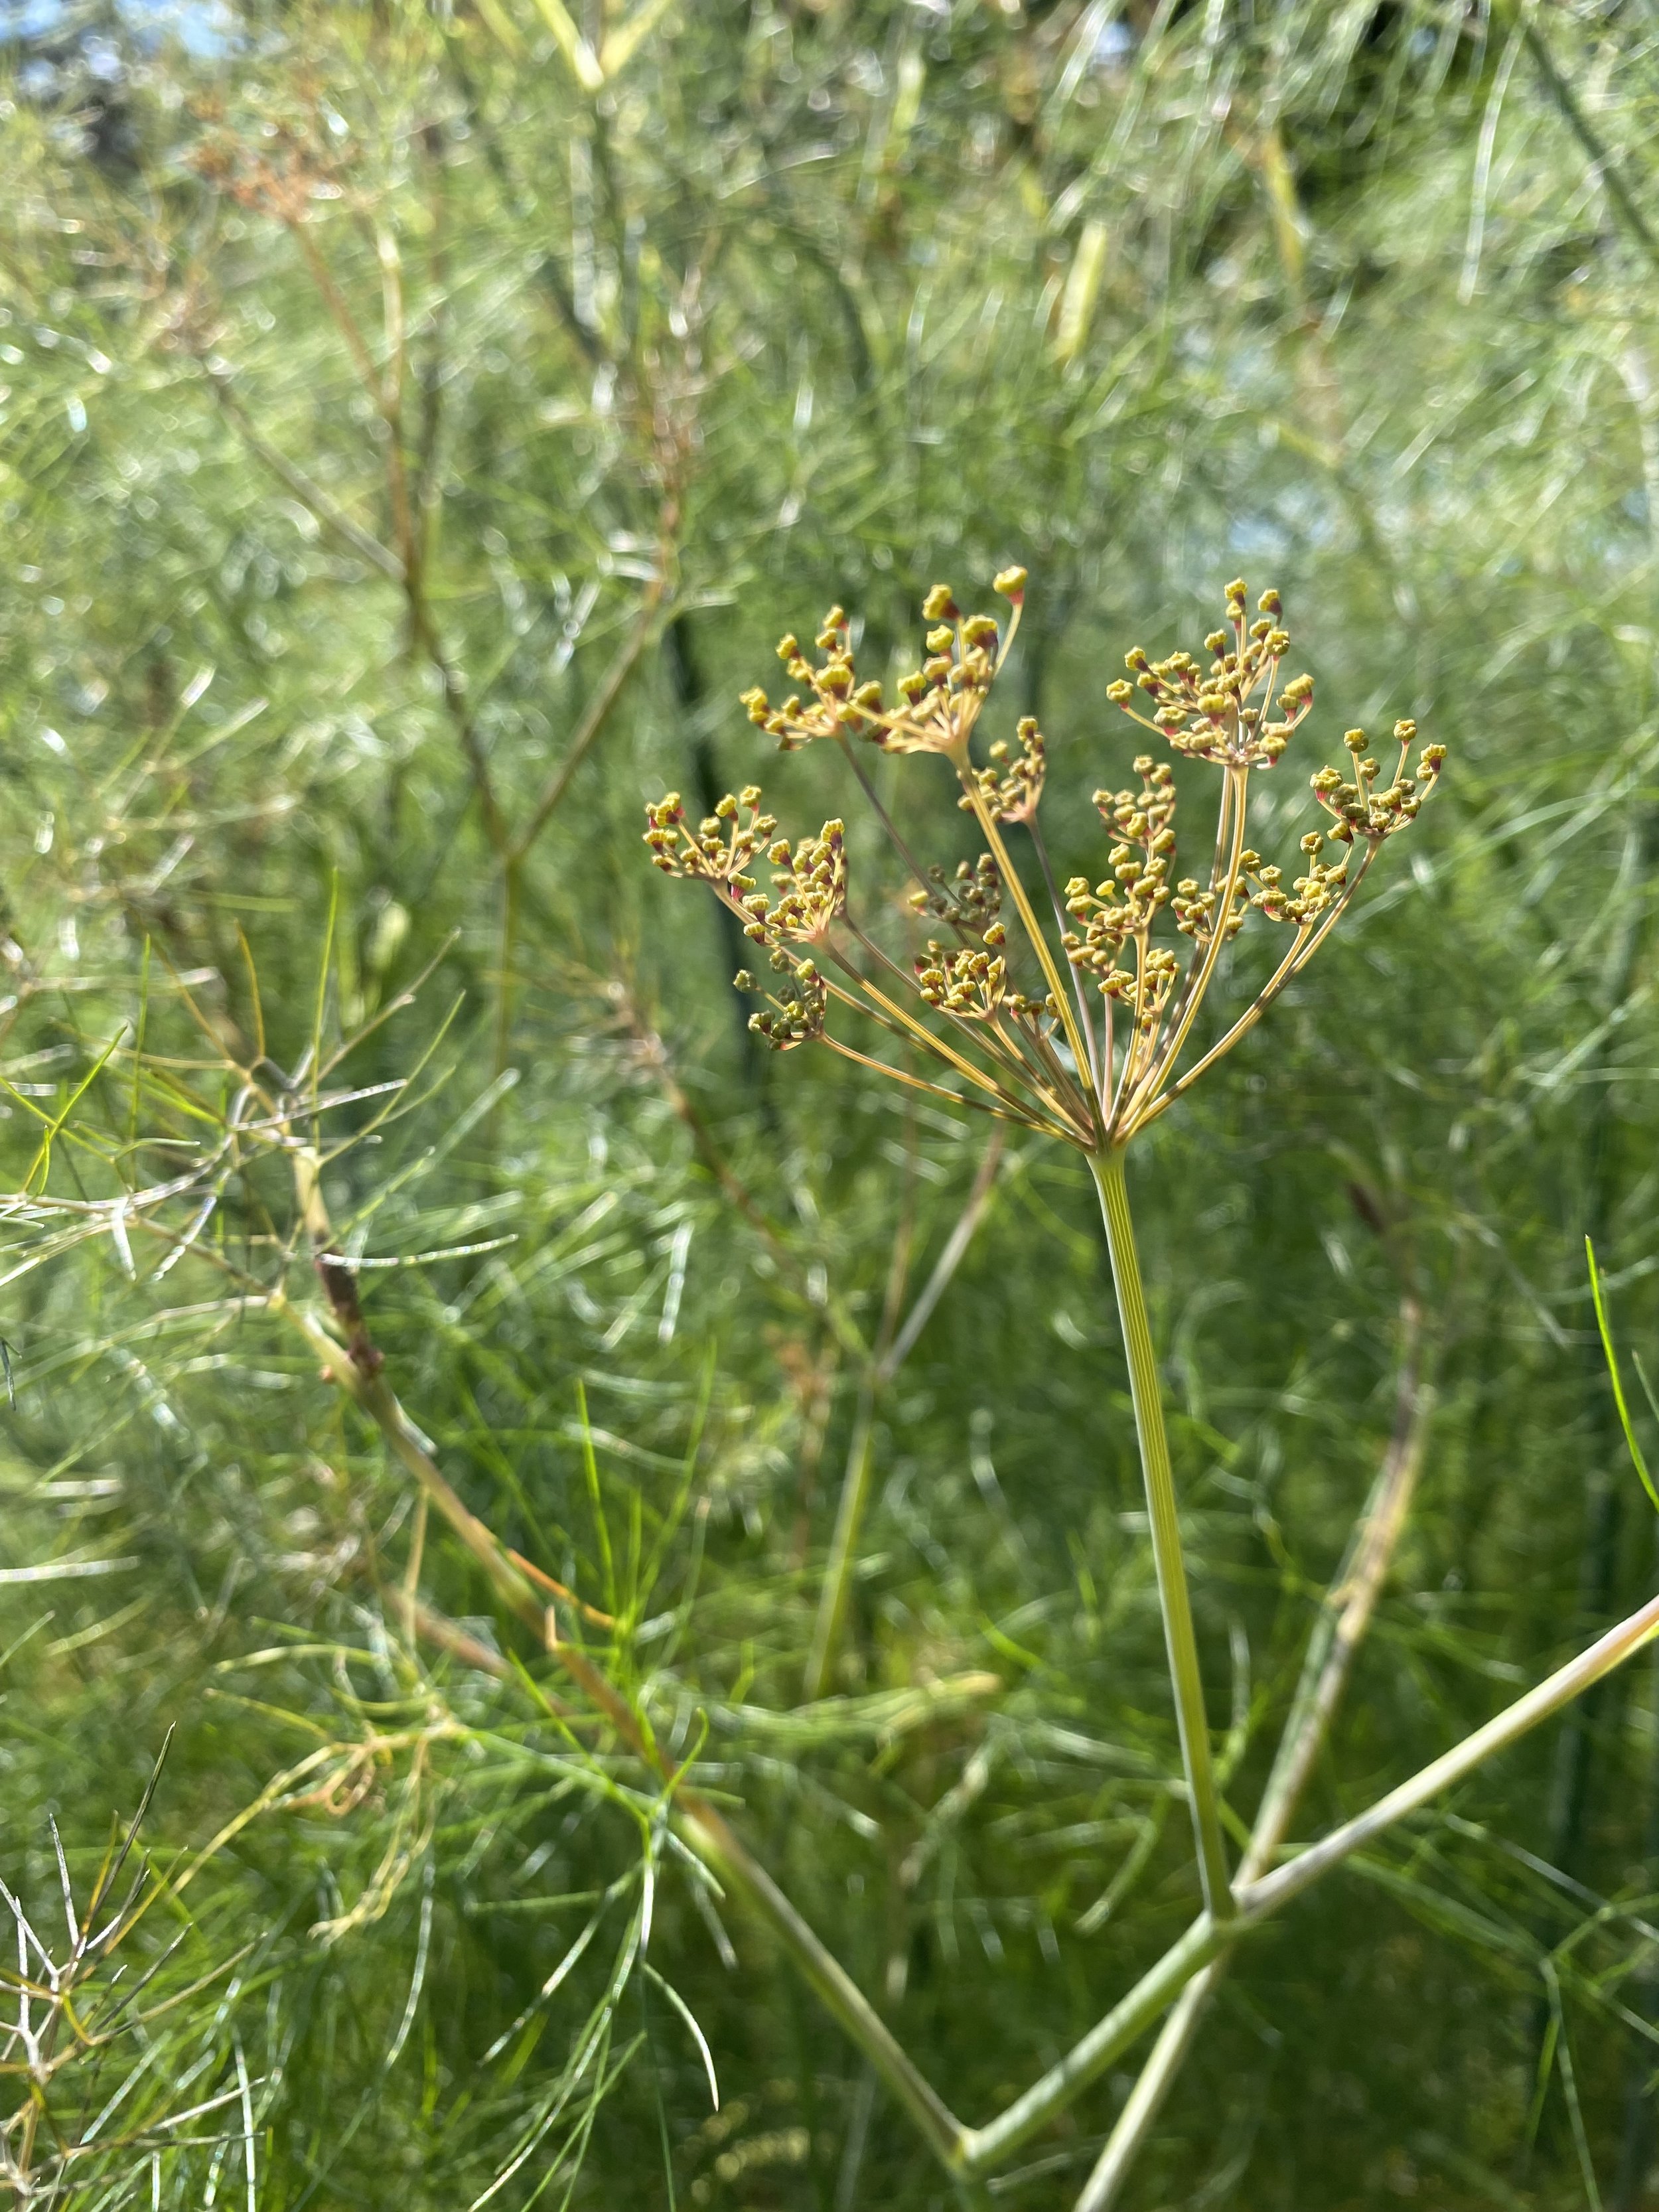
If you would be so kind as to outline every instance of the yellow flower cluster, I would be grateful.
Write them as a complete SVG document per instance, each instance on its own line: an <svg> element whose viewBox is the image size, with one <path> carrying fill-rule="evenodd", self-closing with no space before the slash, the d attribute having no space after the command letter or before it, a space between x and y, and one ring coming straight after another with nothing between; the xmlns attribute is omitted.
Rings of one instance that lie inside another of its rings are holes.
<svg viewBox="0 0 1659 2212"><path fill-rule="evenodd" d="M1414 819L1439 776L1445 748L1427 744L1411 765L1415 724L1395 724L1398 759L1386 779L1359 730L1347 732L1351 770L1321 769L1310 785L1332 827L1302 837L1303 872L1290 883L1245 842L1250 777L1275 764L1312 703L1311 678L1279 679L1290 641L1277 591L1264 592L1251 619L1242 580L1227 586L1225 624L1206 639L1207 665L1180 651L1155 664L1140 648L1126 657L1136 681L1113 683L1107 696L1183 758L1223 770L1207 875L1176 876L1176 769L1149 752L1133 762L1138 784L1093 794L1112 844L1102 881L1079 877L1057 891L1038 820L1047 776L1048 741L1030 717L974 760L975 724L1017 631L1027 578L1013 568L995 579L1012 619L963 612L948 585L935 585L924 601L927 656L887 701L878 683L860 679L847 611L832 607L816 635L814 659L791 635L778 647L795 690L776 706L758 688L743 695L751 720L789 750L826 735L848 750L867 797L911 878L908 907L933 932L906 966L875 941L849 910L845 825L837 819L801 842L781 838L752 785L693 829L674 793L647 810L647 845L665 872L705 880L733 912L780 980L750 1027L781 1050L815 1038L907 1084L1048 1133L1099 1158L1124 1144L1243 1036L1322 943L1384 842ZM946 758L988 849L954 874L916 860L849 744L854 737L889 753L931 753ZM1290 944L1245 1009L1190 1065L1181 1065L1224 951L1254 911L1291 931ZM934 1056L945 1072L938 1083L852 1048L825 1026L837 1004ZM1053 907L1053 927L1040 918L1003 834L1018 826L1029 839ZM769 893L756 884L763 854L774 872Z"/></svg>
<svg viewBox="0 0 1659 2212"><path fill-rule="evenodd" d="M862 737L885 751L933 752L963 757L969 737L1012 638L989 613L963 616L949 586L936 585L925 599L926 656L918 669L900 679L897 701L885 701L880 681L860 679L850 621L840 605L829 609L815 637L819 660L810 658L793 632L782 637L776 650L791 682L801 688L775 705L759 686L741 695L751 721L777 740L781 750L797 750L817 738ZM1026 579L1024 569L1010 568L997 576L994 586L1018 613Z"/></svg>
<svg viewBox="0 0 1659 2212"><path fill-rule="evenodd" d="M1258 602L1259 617L1253 623L1248 619L1246 586L1241 579L1227 586L1227 626L1206 638L1206 649L1212 657L1206 670L1183 651L1156 664L1138 647L1125 657L1136 684L1120 679L1108 688L1108 696L1127 711L1137 685L1153 704L1152 718L1134 717L1164 737L1181 754L1224 765L1271 767L1283 755L1291 733L1312 707L1313 678L1302 674L1278 689L1279 720L1271 719L1279 667L1291 641L1279 622L1283 610L1278 591L1266 591Z"/></svg>

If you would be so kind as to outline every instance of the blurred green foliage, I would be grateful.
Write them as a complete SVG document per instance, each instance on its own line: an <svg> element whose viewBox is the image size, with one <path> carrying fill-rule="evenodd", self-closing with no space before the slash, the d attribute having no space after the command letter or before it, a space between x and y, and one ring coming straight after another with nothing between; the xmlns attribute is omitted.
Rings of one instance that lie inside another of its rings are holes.
<svg viewBox="0 0 1659 2212"><path fill-rule="evenodd" d="M654 879L639 843L642 800L761 777L792 829L853 811L833 760L769 760L734 704L832 599L908 665L918 600L1011 561L1032 573L1008 684L1051 742L1049 836L1062 874L1100 871L1090 793L1133 746L1103 697L1127 645L1196 644L1219 584L1238 570L1282 589L1325 733L1401 714L1453 748L1446 790L1275 1019L1139 1148L1133 1174L1231 1795L1248 1818L1321 1592L1394 1419L1402 1300L1416 1300L1437 1399L1419 1504L1300 1832L1358 1808L1625 1611L1650 1589L1652 1516L1628 1465L1595 1331L1583 1237L1594 1236L1616 1335L1639 1352L1653 1323L1659 25L1650 9L1589 0L246 0L206 35L103 9L31 17L0 47L0 825L8 1239L0 1316L15 1396L0 1411L0 1868L33 1914L55 1904L54 1811L79 1894L177 1729L145 1834L155 1865L181 1869L230 1826L171 1914L204 1959L236 1963L143 2031L155 2074L222 2109L97 2167L76 2203L915 2207L948 2192L901 2118L743 1917L711 1900L616 1743L407 1632L416 1515L376 1437L248 1283L317 1297L279 1145L237 1151L235 1066L314 1067L346 1039L322 1182L396 1389L453 1480L501 1537L617 1622L586 1632L808 1917L969 2117L986 2116L1052 2061L1189 1917L1194 1894L1126 1385L1091 1192L1070 1158L1011 1146L982 1227L876 1416L875 1491L841 1695L799 1704L841 1461L900 1235L919 1284L962 1209L985 1138L811 1053L763 1060L726 980L738 963L716 918ZM1239 1960L1156 2131L1133 2201L1213 2206L1636 2205L1652 2201L1659 1692L1646 1662L1358 1862ZM1009 2203L1069 2205L1130 2076L1095 2087L1000 2185ZM485 1578L434 1523L422 1589L488 1657L533 1663ZM188 1250L108 1212L225 1144ZM972 849L925 760L882 763L884 796L951 863ZM1274 828L1288 848L1312 816L1287 763Z"/></svg>

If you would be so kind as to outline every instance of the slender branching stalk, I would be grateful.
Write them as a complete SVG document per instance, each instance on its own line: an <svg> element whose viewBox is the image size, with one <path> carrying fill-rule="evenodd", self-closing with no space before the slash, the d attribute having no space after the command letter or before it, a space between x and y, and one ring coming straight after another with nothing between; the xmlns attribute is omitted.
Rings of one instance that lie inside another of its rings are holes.
<svg viewBox="0 0 1659 2212"><path fill-rule="evenodd" d="M1323 1750L1354 1659L1366 1633L1409 1512L1425 1446L1433 1399L1421 1375L1421 1317L1415 1297L1402 1300L1401 1370L1394 1426L1377 1478L1310 1639L1298 1685L1239 1871L1240 1881L1251 1883L1269 1868L1284 1839L1315 1765ZM1109 2212L1192 2046L1205 2011L1225 1971L1225 1958L1217 1957L1189 1982L1171 2010L1120 2113L1076 2208L1076 2212Z"/></svg>
<svg viewBox="0 0 1659 2212"><path fill-rule="evenodd" d="M1343 1862L1543 1722L1659 1636L1659 1598L1645 1606L1455 1747L1328 1836L1257 1878L1235 1885L1236 1912L1221 1922L1206 1911L1077 2045L990 2123L968 2128L951 2114L877 2013L721 1816L680 1781L644 1723L583 1648L559 1636L555 1619L503 1557L491 1569L507 1601L637 1758L673 1790L676 1818L687 1841L754 1911L953 2175L988 2174L1017 2152L1146 2033L1191 1984L1245 1935ZM313 1317L291 1314L337 1382L357 1401L474 1554L488 1563L490 1534L461 1504L382 1377L365 1378L343 1345ZM1360 1546L1351 1590L1304 1713L1333 1710L1340 1680L1327 1676L1333 1656L1344 1672L1376 1594L1409 1491L1410 1476L1395 1462L1387 1471ZM441 1628L434 1638L471 1662L504 1674L507 1663ZM1288 1741L1298 1759L1307 1723Z"/></svg>
<svg viewBox="0 0 1659 2212"><path fill-rule="evenodd" d="M1659 1636L1659 1597L1656 1597L1468 1738L1350 1821L1254 1882L1235 1884L1236 1915L1224 1923L1201 1914L1119 2004L997 2119L971 2133L963 2154L972 2170L988 2171L1015 2152L1140 2038L1201 1970L1328 1872L1553 1716Z"/></svg>
<svg viewBox="0 0 1659 2212"><path fill-rule="evenodd" d="M1167 763L1139 763L1139 787L1098 795L1119 840L1102 886L1067 885L1063 907L1082 927L1048 937L1001 830L1033 817L1045 775L1045 743L1034 723L1021 724L1018 758L994 749L982 768L969 757L974 726L1010 642L988 617L963 617L943 587L929 596L929 659L890 709L855 678L842 611L825 623L817 667L786 640L793 669L806 668L815 704L750 708L790 743L836 728L891 748L944 755L989 848L951 882L930 874L910 894L919 926L935 931L904 963L848 916L847 832L839 821L792 845L749 790L691 830L673 800L652 809L649 842L666 871L709 881L781 981L755 1027L780 1050L827 1035L829 1018L859 1019L934 1057L938 1083L878 1060L895 1078L1060 1139L1085 1157L1100 1194L1127 1359L1203 1908L1183 1936L1063 2058L982 2128L957 2120L879 2014L717 1808L695 1787L587 1632L619 1639L617 1600L598 1607L509 1547L468 1504L398 1395L361 1304L358 1271L337 1239L325 1195L330 1115L365 1094L335 1087L350 1044L325 1048L325 968L308 1048L291 1075L242 1047L179 986L229 1083L221 1125L185 1173L106 1199L47 1194L44 1167L3 1210L16 1225L79 1237L140 1230L221 1271L242 1312L257 1306L298 1332L325 1373L374 1425L425 1504L415 1553L398 1589L383 1593L387 1617L473 1660L465 1630L445 1632L419 1590L427 1520L435 1515L479 1565L501 1603L646 1780L690 1850L757 1916L958 2184L969 2193L1141 2038L1200 1976L1209 1977L1250 1929L1590 1685L1659 1632L1658 1600L1361 1815L1291 1858L1279 1856L1293 1808L1372 1605L1406 1503L1417 1444L1395 1462L1308 1692L1298 1700L1244 1865L1230 1881L1156 1357L1123 1176L1128 1144L1261 1013L1326 935L1382 843L1413 817L1440 765L1432 746L1407 780L1408 725L1401 727L1401 765L1387 785L1352 732L1352 780L1324 770L1313 780L1345 854L1327 863L1317 835L1304 840L1307 872L1291 891L1243 842L1249 774L1273 767L1310 694L1304 678L1284 688L1286 720L1266 720L1285 644L1273 594L1253 626L1236 586L1205 678L1182 655L1141 670L1158 728L1185 757L1222 770L1207 886L1173 875L1176 793ZM858 1358L863 1399L816 1656L826 1683L867 1491L874 1410L966 1250L996 1173L995 1143L926 1286L901 1319L908 1237L899 1239L882 1325L868 1347L849 1323L844 1346ZM201 1236L226 1179L265 1153L285 1161L293 1180L292 1228L269 1236L276 1272L264 1278ZM1253 1000L1181 1071L1225 947L1253 910L1289 928L1290 944ZM41 1109L42 1145L70 1148L105 1175L118 1167L99 1133ZM571 1704L516 1673L553 1726L574 1727ZM1102 1000L1098 1028L1061 971L1068 966ZM304 1257L321 1301L296 1293L289 1270ZM356 1749L337 1784L357 1789L369 1752ZM775 874L770 897L749 872L763 849ZM369 1132L397 1109L398 1084L366 1119ZM1158 931L1167 909L1188 947L1179 955ZM1000 580L1018 615L1025 580L1017 570Z"/></svg>
<svg viewBox="0 0 1659 2212"><path fill-rule="evenodd" d="M860 1381L836 1518L805 1670L805 1692L810 1701L828 1694L844 1627L856 1565L858 1540L867 1504L873 1468L875 1429L880 1397L905 1361L967 1251L988 1206L1003 1149L1003 1131L994 1127L965 1203L931 1273L901 1323L893 1300L882 1333Z"/></svg>

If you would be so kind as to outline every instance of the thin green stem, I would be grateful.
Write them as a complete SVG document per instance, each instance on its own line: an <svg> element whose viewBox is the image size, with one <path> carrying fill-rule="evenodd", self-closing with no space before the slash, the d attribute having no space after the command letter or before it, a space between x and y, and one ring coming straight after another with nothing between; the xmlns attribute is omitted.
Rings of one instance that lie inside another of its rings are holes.
<svg viewBox="0 0 1659 2212"><path fill-rule="evenodd" d="M1402 1357L1395 1422L1381 1468L1317 1619L1291 1711L1239 1871L1240 1886L1253 1881L1273 1863L1327 1735L1355 1655L1368 1628L1407 1516L1424 1455L1434 1395L1421 1379L1421 1316L1416 1299L1408 1293L1401 1302ZM1195 2038L1201 2020L1231 1962L1224 1953L1188 1981L1169 2014L1073 2212L1111 2212Z"/></svg>
<svg viewBox="0 0 1659 2212"><path fill-rule="evenodd" d="M1172 1070L1199 1012L1227 938L1227 925L1240 877L1246 829L1248 768L1227 769L1221 820L1226 826L1226 856L1224 873L1218 866L1213 871L1211 887L1216 901L1211 913L1209 935L1177 1006L1174 1009L1162 1047L1155 1044L1147 1072L1138 1092L1126 1100L1126 1112L1133 1118L1137 1103L1146 1104L1155 1096L1160 1082Z"/></svg>
<svg viewBox="0 0 1659 2212"><path fill-rule="evenodd" d="M674 1815L687 1842L767 1922L782 1949L908 2114L949 2174L958 2183L991 2169L1041 2130L1147 2030L1190 1982L1253 1925L1272 1914L1352 1854L1541 1722L1659 1635L1657 1597L1473 1735L1337 1831L1267 1875L1243 1887L1235 1912L1222 1923L1205 1911L1104 2018L998 2118L981 2129L965 2128L945 2106L866 1997L713 1807L684 1785L644 1719L580 1647L559 1638L540 1598L488 1528L465 1507L378 1368L367 1370L317 1318L276 1294L266 1305L299 1328L332 1377L377 1424L392 1450L489 1575L506 1606L529 1626L632 1753L674 1793ZM507 1662L487 1652L488 1671L505 1674ZM542 1688L521 1676L556 1715L561 1710ZM1142 1304L1140 1332L1151 1351ZM328 1227L319 1201L318 1230Z"/></svg>
<svg viewBox="0 0 1659 2212"><path fill-rule="evenodd" d="M1086 1083L1091 1059L1072 1007L1071 994L991 811L987 807L965 758L957 763L959 781L1000 870L1005 884L1013 899L1024 928L1043 974L1081 1081Z"/></svg>
<svg viewBox="0 0 1659 2212"><path fill-rule="evenodd" d="M1234 1909L1179 1529L1176 1504L1161 1401L1161 1391L1125 1182L1123 1149L1115 1147L1089 1158L1100 1194L1127 1360L1160 1601L1184 1767L1206 1908L1214 1920L1223 1923Z"/></svg>
<svg viewBox="0 0 1659 2212"><path fill-rule="evenodd" d="M931 894L935 887L905 841L879 796L872 781L844 732L837 732L836 739L864 794L890 842L918 888Z"/></svg>
<svg viewBox="0 0 1659 2212"><path fill-rule="evenodd" d="M1234 1941L1241 1925L1237 1918L1219 1928L1207 1912L1198 1917L1177 1942L1152 1966L1122 2000L1030 2089L986 2126L966 2130L958 2159L971 2172L992 2170L1037 2133L1145 2033L1166 2009L1192 1978Z"/></svg>
<svg viewBox="0 0 1659 2212"><path fill-rule="evenodd" d="M905 1271L896 1246L885 1316L860 1387L831 1547L805 1676L805 1695L810 1702L829 1694L844 1630L856 1559L856 1548L868 1504L874 1460L874 1432L878 1399L909 1353L969 1248L988 1205L1004 1144L1002 1130L994 1129L965 1206L931 1273L901 1326L897 1307Z"/></svg>
<svg viewBox="0 0 1659 2212"><path fill-rule="evenodd" d="M962 2154L969 2136L922 2076L886 2025L760 1864L751 1857L714 1808L682 1792L677 1805L678 1826L702 1861L762 1917L820 2002L860 2049L949 2172L960 2173L968 2165Z"/></svg>
<svg viewBox="0 0 1659 2212"><path fill-rule="evenodd" d="M503 862L500 890L501 900L496 987L495 1029L493 1073L499 1078L506 1069L510 1052L514 998L514 970L522 898L522 862L510 854Z"/></svg>
<svg viewBox="0 0 1659 2212"><path fill-rule="evenodd" d="M1656 1597L1483 1726L1357 1816L1243 1889L1239 1903L1253 1920L1277 1910L1395 1822L1419 1808L1579 1696L1659 1635L1659 1597Z"/></svg>
<svg viewBox="0 0 1659 2212"><path fill-rule="evenodd" d="M811 1702L828 1694L832 1670L840 1648L849 1603L856 1548L867 1504L874 1457L875 1392L872 1377L866 1377L860 1389L829 1559L805 1675L805 1696Z"/></svg>
<svg viewBox="0 0 1659 2212"><path fill-rule="evenodd" d="M1237 1939L1397 1821L1417 1810L1555 1712L1659 1636L1659 1598L1654 1599L1579 1656L1372 1807L1259 1881L1241 1885L1234 1917L1221 1927L1203 1913L1121 2002L1031 2087L987 2127L966 2130L960 2157L971 2171L984 2171L1016 2151L1129 2047L1210 1963L1229 1952Z"/></svg>

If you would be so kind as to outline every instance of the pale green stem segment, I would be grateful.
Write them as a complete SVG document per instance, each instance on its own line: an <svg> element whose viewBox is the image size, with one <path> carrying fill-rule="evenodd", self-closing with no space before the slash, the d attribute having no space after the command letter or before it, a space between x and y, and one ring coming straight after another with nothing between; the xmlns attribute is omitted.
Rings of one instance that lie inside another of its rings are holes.
<svg viewBox="0 0 1659 2212"><path fill-rule="evenodd" d="M1162 1404L1160 1385L1125 1182L1123 1148L1115 1147L1089 1158L1100 1194L1127 1360L1159 1595L1183 1761L1206 1908L1216 1922L1225 1921L1234 1906L1218 1803Z"/></svg>
<svg viewBox="0 0 1659 2212"><path fill-rule="evenodd" d="M1067 2106L1152 2026L1192 1978L1232 1942L1241 1924L1237 1917L1218 1926L1206 1911L1193 1923L1184 1936L1142 1978L1133 1989L1051 2069L988 2126L967 2131L959 2158L970 2172L988 2171L1007 2158Z"/></svg>
<svg viewBox="0 0 1659 2212"><path fill-rule="evenodd" d="M1253 1920L1274 1911L1319 1879L1329 1868L1475 1770L1485 1760L1553 1715L1659 1635L1659 1597L1656 1597L1574 1659L1438 1759L1352 1820L1240 1893L1240 1906Z"/></svg>
<svg viewBox="0 0 1659 2212"><path fill-rule="evenodd" d="M895 1337L871 1362L860 1388L834 1534L805 1671L805 1696L813 1702L829 1694L843 1636L856 1560L856 1549L868 1503L873 1468L876 1415L879 1395L905 1361L965 1254L988 1206L1004 1147L1003 1132L993 1132L965 1206L931 1274Z"/></svg>
<svg viewBox="0 0 1659 2212"><path fill-rule="evenodd" d="M1209 1963L1228 1953L1239 1938L1401 1819L1416 1811L1547 1718L1659 1636L1658 1596L1468 1737L1369 1808L1261 1880L1240 1885L1234 1918L1218 1927L1206 1912L1102 2021L1001 2116L984 2128L967 2131L963 2156L973 2170L983 2170L1012 2154L1121 2054Z"/></svg>
<svg viewBox="0 0 1659 2212"><path fill-rule="evenodd" d="M1186 1986L1166 2017L1149 2057L1121 2110L1108 2142L1073 2212L1109 2212L1195 2039L1205 2012L1224 1973L1226 1960L1212 1960Z"/></svg>
<svg viewBox="0 0 1659 2212"><path fill-rule="evenodd" d="M1420 1380L1421 1316L1415 1299L1408 1296L1402 1304L1402 1360L1395 1420L1382 1468L1313 1631L1291 1712L1238 1872L1241 1887L1270 1868L1287 1833L1383 1585L1413 1496L1426 1443L1434 1394ZM1111 2212L1192 2045L1206 2007L1229 1967L1224 1954L1211 1961L1189 1982L1172 2007L1073 2212Z"/></svg>
<svg viewBox="0 0 1659 2212"><path fill-rule="evenodd" d="M865 2055L945 2166L953 2172L969 2170L963 2154L969 2135L927 2082L866 1999L765 1871L744 1848L713 1808L682 1794L678 1807L679 1827L702 1859L763 1917L823 2004Z"/></svg>
<svg viewBox="0 0 1659 2212"><path fill-rule="evenodd" d="M815 1702L828 1693L849 1606L856 1548L867 1504L874 1461L875 1392L873 1377L866 1376L860 1389L830 1554L805 1671L805 1686L806 1699Z"/></svg>

